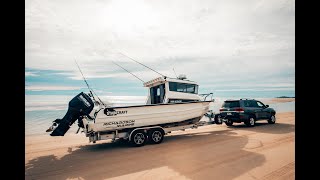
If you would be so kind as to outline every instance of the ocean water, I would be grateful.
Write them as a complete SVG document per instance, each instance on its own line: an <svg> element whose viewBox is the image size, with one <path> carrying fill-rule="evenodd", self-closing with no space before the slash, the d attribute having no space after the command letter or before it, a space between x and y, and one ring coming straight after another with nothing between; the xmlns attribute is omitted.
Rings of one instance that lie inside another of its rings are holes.
<svg viewBox="0 0 320 180"><path fill-rule="evenodd" d="M67 111L68 103L72 98L71 96L26 96L25 109L25 136L42 135L49 135L49 133L45 132L48 127L52 125L52 121L58 118L62 118ZM132 105L145 104L145 96L114 96L112 97L100 97L103 101L114 105L115 106L128 105ZM284 103L276 103L268 104L278 112L284 112L295 111L295 102L288 102ZM218 113L223 101L230 98L214 98L215 102L210 105L210 108L213 112ZM67 133L75 133L78 127L75 122ZM255 98L263 102L267 102L271 98Z"/></svg>

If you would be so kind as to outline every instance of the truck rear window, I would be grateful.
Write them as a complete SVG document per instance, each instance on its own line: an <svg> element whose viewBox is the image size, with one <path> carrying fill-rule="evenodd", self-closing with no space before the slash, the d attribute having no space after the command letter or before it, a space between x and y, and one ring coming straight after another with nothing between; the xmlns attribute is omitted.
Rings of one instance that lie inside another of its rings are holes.
<svg viewBox="0 0 320 180"><path fill-rule="evenodd" d="M240 107L240 105L239 101L225 101L222 106L224 108L229 108Z"/></svg>

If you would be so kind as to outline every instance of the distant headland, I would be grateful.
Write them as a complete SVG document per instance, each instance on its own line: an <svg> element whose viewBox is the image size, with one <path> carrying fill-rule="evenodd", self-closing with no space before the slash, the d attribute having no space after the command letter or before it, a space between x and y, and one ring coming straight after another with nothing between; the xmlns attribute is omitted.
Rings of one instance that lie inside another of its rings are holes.
<svg viewBox="0 0 320 180"><path fill-rule="evenodd" d="M282 96L280 96L278 97L275 98L296 98L294 97Z"/></svg>

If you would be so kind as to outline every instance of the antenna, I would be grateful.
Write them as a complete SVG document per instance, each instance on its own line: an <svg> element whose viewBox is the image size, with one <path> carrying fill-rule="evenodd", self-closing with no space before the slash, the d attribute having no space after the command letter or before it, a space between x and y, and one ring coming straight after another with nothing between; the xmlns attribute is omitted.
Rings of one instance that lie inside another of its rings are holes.
<svg viewBox="0 0 320 180"><path fill-rule="evenodd" d="M89 90L89 91L91 94L94 100L96 101L92 93L93 92L97 97L100 102L105 106L106 106L103 102L93 90L94 89L91 89L84 76L76 60L75 59L75 63L76 63L81 74Z"/></svg>
<svg viewBox="0 0 320 180"><path fill-rule="evenodd" d="M137 61L130 57L129 57L126 55L120 52L119 51L120 54L128 58L141 65L159 74L164 77L167 77L162 74L147 66Z"/></svg>
<svg viewBox="0 0 320 180"><path fill-rule="evenodd" d="M178 78L178 76L177 76L175 71L173 67L173 70L175 74L176 78Z"/></svg>
<svg viewBox="0 0 320 180"><path fill-rule="evenodd" d="M146 83L144 81L132 73L130 72L126 69L121 66L115 62L114 61L110 61L112 62L121 68L135 77L144 83Z"/></svg>
<svg viewBox="0 0 320 180"><path fill-rule="evenodd" d="M75 63L76 63L79 70L88 88L90 92L91 92L90 88L81 70L76 60L75 59Z"/></svg>

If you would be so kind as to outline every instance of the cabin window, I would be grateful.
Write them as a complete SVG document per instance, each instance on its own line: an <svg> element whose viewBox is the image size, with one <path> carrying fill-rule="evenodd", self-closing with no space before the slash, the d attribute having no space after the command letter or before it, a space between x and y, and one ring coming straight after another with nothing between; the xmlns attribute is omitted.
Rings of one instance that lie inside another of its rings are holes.
<svg viewBox="0 0 320 180"><path fill-rule="evenodd" d="M194 84L176 83L178 82L169 82L169 90L172 91L180 92L189 93L193 93L197 94L198 92L198 85Z"/></svg>

